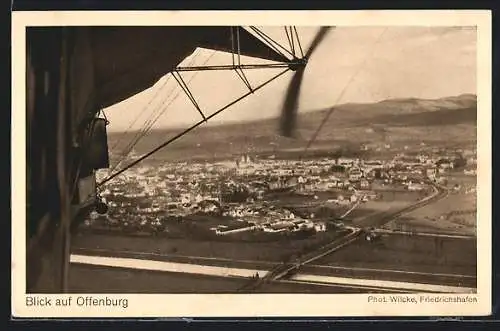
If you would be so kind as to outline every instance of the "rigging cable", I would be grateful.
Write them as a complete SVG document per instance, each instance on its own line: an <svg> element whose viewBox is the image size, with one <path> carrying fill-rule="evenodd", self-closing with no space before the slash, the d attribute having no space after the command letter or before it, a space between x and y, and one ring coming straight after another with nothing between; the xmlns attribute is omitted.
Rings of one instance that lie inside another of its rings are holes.
<svg viewBox="0 0 500 331"><path fill-rule="evenodd" d="M129 154L139 141L141 139L147 135L153 126L161 116L165 113L168 108L179 96L181 91L178 90L177 93L171 101L162 109L161 106L163 106L168 98L168 96L163 103L158 108L161 112L157 113L155 118L150 118L144 128L142 132L131 145L128 151L123 158L120 163L124 161ZM211 55L204 61L203 65L207 63L211 58L215 52L214 50ZM189 83L195 78L198 73L199 72L195 72L188 82ZM110 173L116 169L118 165L117 165L108 173ZM193 59L189 65L192 65L194 62L194 57ZM172 93L175 89L175 86L172 90Z"/></svg>
<svg viewBox="0 0 500 331"><path fill-rule="evenodd" d="M156 122L165 112L167 108L163 107L167 101L173 94L175 90L175 85L170 91L164 101L157 105L157 106L146 120L142 127L136 134L122 152L120 158L116 164L108 170L108 175L112 173L127 157L139 141L149 132L151 128ZM157 92L153 98L155 98L159 93L162 88L165 87L168 80L171 76L168 76L167 80ZM191 66L194 62L196 58L200 53L198 51L194 56L188 65ZM179 91L175 97L166 107L167 107L178 97ZM152 104L150 102L148 105Z"/></svg>
<svg viewBox="0 0 500 331"><path fill-rule="evenodd" d="M130 168L152 155L163 148L196 128L219 114L233 105L247 97L268 84L281 76L290 70L290 68L286 68L286 69L275 75L258 86L252 91L248 92L224 106L204 119L201 120L164 142L154 149L120 170L99 183L98 183L97 187L101 186L112 179L121 174Z"/></svg>
<svg viewBox="0 0 500 331"><path fill-rule="evenodd" d="M347 89L357 76L362 70L365 66L368 61L374 54L374 50L377 45L381 40L383 35L384 35L388 28L386 27L380 34L373 44L370 48L370 51L367 56L358 68L358 70L351 77L340 93L335 103L336 106L345 93ZM307 151L317 138L321 130L335 109L337 109L333 105L329 110L316 130L309 140L303 152L302 158Z"/></svg>
<svg viewBox="0 0 500 331"><path fill-rule="evenodd" d="M135 142L130 148L126 155L122 159L119 163L114 166L108 173L108 177L100 183L107 182L111 176L110 173L116 169L125 159L136 144L142 138L150 131L152 127L157 121L165 112L176 99L180 96L181 92L180 90L177 90L177 93L163 109L160 113L159 112L152 122L150 121L147 127L142 134ZM205 60L203 64L204 65L213 57L216 52L215 49ZM190 78L187 83L189 84L197 75L200 71L196 71ZM124 167L125 170L131 167L131 165ZM119 171L122 172L123 169Z"/></svg>
<svg viewBox="0 0 500 331"><path fill-rule="evenodd" d="M136 132L135 136L131 140L121 153L119 161L108 171L110 173L120 165L129 155L139 141L139 140L143 138L147 131L151 123L152 119L157 113L158 111L162 109L161 106L163 106L165 101L171 96L175 88L172 88L166 98L164 102L159 104L153 111L148 119L144 123L142 128Z"/></svg>
<svg viewBox="0 0 500 331"><path fill-rule="evenodd" d="M145 136L156 122L161 115L166 111L166 107L162 109L162 107L170 96L174 93L175 89L175 87L173 87L170 93L167 98L164 99L163 103L158 106L156 114L152 113L151 115L145 123L144 125L144 129L140 136L138 137L136 142L134 143L133 144L132 149L137 143L137 142ZM188 65L188 66L192 66L197 58L201 52L197 52L193 57ZM179 93L179 91L175 97L174 95L174 99L176 98ZM173 102L171 102L167 105L169 105ZM198 48L195 50L198 51ZM193 77L195 76L194 74Z"/></svg>
<svg viewBox="0 0 500 331"><path fill-rule="evenodd" d="M123 140L123 138L130 130L135 123L136 123L140 116L145 110L147 108L151 105L152 101L156 98L159 93L166 85L170 77L168 76L167 78L162 84L155 94L143 108L143 111L138 112L134 119L129 125L126 130L122 133L122 139L118 139L115 144L111 147L110 152L113 152Z"/></svg>
<svg viewBox="0 0 500 331"><path fill-rule="evenodd" d="M121 157L118 162L110 171L110 172L116 168L117 164L122 162L130 153L136 144L142 137L144 133L145 129L144 129L149 123L157 111L162 109L159 104L154 111L151 113L148 119L144 123L142 128L136 132L135 136L131 140L123 150L121 154ZM138 118L145 109L152 104L152 102L163 88L165 87L167 83L170 78L168 75L167 79L156 93L144 109L143 111L139 112L137 118ZM199 54L199 52L194 55L189 65L193 64L195 59ZM173 93L175 88L172 88L167 96L165 100L169 98ZM197 49L194 51L196 52L199 50Z"/></svg>
<svg viewBox="0 0 500 331"><path fill-rule="evenodd" d="M138 140L139 140L141 135L144 130L144 126L149 119L147 119L141 128L136 132L134 136L127 144L120 153L118 160L113 167L111 167L108 173L112 172L115 168L119 166L123 161L130 153L133 149L133 147ZM148 104L148 106L151 105L153 99L163 90L166 85L168 78L162 85L153 98ZM147 107L145 107L142 111L138 113L136 119L140 117ZM149 115L152 116L156 112L157 108ZM173 91L171 90L167 97L168 99ZM124 132L122 137L128 133ZM118 143L112 148L113 151L114 147L119 144ZM132 123L130 127L134 124Z"/></svg>

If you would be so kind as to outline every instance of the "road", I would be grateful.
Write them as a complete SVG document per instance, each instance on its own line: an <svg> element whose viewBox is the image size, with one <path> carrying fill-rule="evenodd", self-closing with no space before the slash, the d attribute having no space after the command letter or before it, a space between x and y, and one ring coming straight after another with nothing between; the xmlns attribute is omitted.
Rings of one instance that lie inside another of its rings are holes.
<svg viewBox="0 0 500 331"><path fill-rule="evenodd" d="M191 275L206 275L239 278L243 282L245 277L248 281L244 286L238 285L235 290L242 292L264 291L270 286L278 285L283 283L300 286L313 286L324 287L333 291L339 289L381 291L408 292L411 287L426 289L456 288L460 291L464 285L475 289L475 276L424 273L396 270L386 270L382 267L378 269L315 265L313 262L338 250L349 245L360 238L366 232L359 226L344 227L349 231L345 236L338 238L319 248L304 253L296 260L279 264L267 264L261 261L240 261L236 264L229 265L230 259L222 261L214 258L212 262L207 259L191 256L185 256L174 259L170 256L163 256L162 254L127 251L119 254L101 249L91 252L85 249L75 254L73 263L78 263L81 267L90 264L147 270L165 271L169 274L173 273L187 273ZM381 225L405 213L434 202L446 196L446 190L436 186L434 193L426 198L412 205L393 212L377 215L370 220L369 225ZM345 217L360 204L355 205L343 216ZM114 258L103 258L98 256L103 255L111 256L118 254ZM260 278L252 278L256 273L260 274Z"/></svg>
<svg viewBox="0 0 500 331"><path fill-rule="evenodd" d="M443 187L430 182L428 184L432 185L434 192L430 195L420 200L415 203L399 209L395 211L391 210L384 212L378 213L373 216L369 216L369 217L358 222L357 226L362 226L366 228L375 227L373 228L380 227L402 215L413 211L417 209L436 202L444 198L448 195L448 190Z"/></svg>
<svg viewBox="0 0 500 331"><path fill-rule="evenodd" d="M297 271L303 264L309 263L333 252L347 245L357 239L362 230L358 229L352 228L351 232L345 236L337 239L328 244L321 247L314 251L305 254L298 258L296 261L287 263L287 262L280 264L273 268L264 275L264 277L252 280L246 285L239 289L239 291L250 291L255 290L266 283L283 278L289 274Z"/></svg>
<svg viewBox="0 0 500 331"><path fill-rule="evenodd" d="M476 236L470 235L463 235L449 234L431 233L427 232L411 231L402 231L398 230L382 229L374 229L373 232L378 233L384 234L388 234L413 235L421 236L436 237L444 238L461 239L476 239Z"/></svg>
<svg viewBox="0 0 500 331"><path fill-rule="evenodd" d="M365 231L358 227L349 227L350 232L343 237L335 240L328 244L313 251L307 252L294 261L287 263L285 262L271 269L264 277L252 280L246 285L239 289L239 291L250 291L255 290L266 283L281 279L296 273L303 266L348 245L356 240ZM429 196L413 204L395 211L384 212L370 218L368 224L372 227L376 226L378 227L402 215L437 201L447 196L448 192L446 188L440 186L433 183L429 183L433 188L434 192ZM342 217L344 218L359 205L359 201L347 212Z"/></svg>
<svg viewBox="0 0 500 331"><path fill-rule="evenodd" d="M239 291L249 291L254 290L264 284L274 280L278 280L289 274L297 271L301 266L316 260L333 252L349 244L358 238L358 237L363 231L359 228L348 226L344 227L350 232L343 237L338 238L327 244L311 252L307 252L298 258L293 262L285 262L271 269L263 278L259 278L252 280L246 285L239 289ZM345 219L360 203L361 199L360 199L345 213L340 217Z"/></svg>

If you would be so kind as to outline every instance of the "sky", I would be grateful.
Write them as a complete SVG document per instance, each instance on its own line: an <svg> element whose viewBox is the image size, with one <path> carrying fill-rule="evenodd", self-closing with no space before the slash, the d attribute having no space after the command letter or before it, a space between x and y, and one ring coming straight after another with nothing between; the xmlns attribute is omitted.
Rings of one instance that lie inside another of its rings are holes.
<svg viewBox="0 0 500 331"><path fill-rule="evenodd" d="M337 104L375 102L392 98L436 98L476 92L476 29L467 27L335 27L325 38L310 59L305 71L299 98L299 113L330 107ZM142 129L147 123L153 123L152 128L186 127L201 119L199 113L170 75L166 75L150 88L104 110L109 122L108 131L126 131ZM201 108L207 116L247 92L247 88L234 72L206 71L195 73L183 73L184 78ZM294 72L288 72L266 86L215 117L206 125L216 125L222 123L246 121L275 117L280 114L284 95ZM231 64L231 54L203 49L198 49L180 65L204 65ZM257 69L244 71L252 85L256 86L278 73L278 69ZM297 27L302 49L306 50L317 32L319 27ZM283 27L259 27L281 44L289 47ZM264 63L263 60L242 57L242 63Z"/></svg>

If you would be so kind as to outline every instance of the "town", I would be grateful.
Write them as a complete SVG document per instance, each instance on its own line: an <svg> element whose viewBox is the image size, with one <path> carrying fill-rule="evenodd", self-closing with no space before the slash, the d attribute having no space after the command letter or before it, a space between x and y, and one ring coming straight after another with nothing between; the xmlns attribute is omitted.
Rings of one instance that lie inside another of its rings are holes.
<svg viewBox="0 0 500 331"><path fill-rule="evenodd" d="M225 237L241 238L284 235L309 235L345 226L350 218L346 216L360 205L369 202L382 204L388 196L400 194L417 200L429 195L430 184L447 185L447 173L459 171L468 176L476 176L476 150L457 150L435 149L428 153L396 153L392 158L378 159L365 159L348 157L326 158L307 160L279 160L275 156L267 157L245 154L229 160L214 162L188 162L166 163L160 166L143 165L124 173L106 186L100 193L100 197L109 207L108 213L101 215L93 211L82 227L88 230L142 235L191 236L198 234L198 238ZM475 187L462 188L457 184L451 189L475 192ZM106 176L107 172L98 172L98 180Z"/></svg>

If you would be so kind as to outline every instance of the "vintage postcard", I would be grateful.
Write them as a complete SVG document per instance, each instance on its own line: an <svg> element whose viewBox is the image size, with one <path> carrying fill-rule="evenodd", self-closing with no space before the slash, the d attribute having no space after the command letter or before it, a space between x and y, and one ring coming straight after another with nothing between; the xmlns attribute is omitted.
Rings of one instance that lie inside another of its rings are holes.
<svg viewBox="0 0 500 331"><path fill-rule="evenodd" d="M486 316L491 310L491 17L490 11L447 11L280 11L202 12L193 11L107 12L14 12L12 20L13 105L12 112L12 314L16 317L214 317Z"/></svg>

